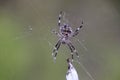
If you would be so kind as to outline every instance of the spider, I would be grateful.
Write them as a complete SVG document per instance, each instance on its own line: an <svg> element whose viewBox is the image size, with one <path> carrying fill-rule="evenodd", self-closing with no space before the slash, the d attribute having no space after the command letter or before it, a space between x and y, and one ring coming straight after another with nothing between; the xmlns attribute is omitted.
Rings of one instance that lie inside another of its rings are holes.
<svg viewBox="0 0 120 80"><path fill-rule="evenodd" d="M78 53L70 40L70 38L75 37L77 34L78 36L79 31L83 26L83 20L82 23L74 32L72 29L69 25L65 23L63 24L61 24L61 20L63 13L64 12L60 11L58 21L59 32L55 31L52 32L55 33L59 38L59 39L55 46L53 50L52 55L54 58L55 61L56 59L56 58L58 51L59 47L60 49L61 44L66 44L69 48L71 52L71 57L73 61L73 54L76 54L77 57L79 57Z"/></svg>

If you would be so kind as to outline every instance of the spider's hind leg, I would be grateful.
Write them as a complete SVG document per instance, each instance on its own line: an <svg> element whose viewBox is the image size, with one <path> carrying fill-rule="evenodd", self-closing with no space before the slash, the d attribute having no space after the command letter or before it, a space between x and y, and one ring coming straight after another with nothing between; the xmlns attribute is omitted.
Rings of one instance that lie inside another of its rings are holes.
<svg viewBox="0 0 120 80"><path fill-rule="evenodd" d="M73 49L74 54L75 53L77 57L79 57L78 53L75 48L72 44L71 42L71 46Z"/></svg>
<svg viewBox="0 0 120 80"><path fill-rule="evenodd" d="M54 58L55 61L56 59L56 55L57 57L58 50L61 44L61 43L60 39L55 46L53 50L52 55Z"/></svg>
<svg viewBox="0 0 120 80"><path fill-rule="evenodd" d="M72 44L73 43L69 43L67 44L70 50L71 50L71 54L72 60L73 62L74 57L73 56L74 52L79 59L79 56L75 48Z"/></svg>
<svg viewBox="0 0 120 80"><path fill-rule="evenodd" d="M71 54L72 62L74 58L73 55L73 49L70 44L69 42L68 44L67 44L69 48L71 50Z"/></svg>

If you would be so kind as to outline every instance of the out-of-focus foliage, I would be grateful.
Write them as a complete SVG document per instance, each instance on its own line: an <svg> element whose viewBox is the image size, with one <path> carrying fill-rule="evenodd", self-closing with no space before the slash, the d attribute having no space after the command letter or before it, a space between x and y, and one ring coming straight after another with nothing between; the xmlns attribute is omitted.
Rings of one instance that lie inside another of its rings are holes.
<svg viewBox="0 0 120 80"><path fill-rule="evenodd" d="M20 25L14 20L13 20L12 16L5 13L3 15L3 12L0 16L0 80L17 80L21 79L21 74L22 76L21 72L24 71L23 66L24 66L26 61L25 62L25 57L27 52L25 42L23 41L19 41L14 38L16 37L19 27L22 25Z"/></svg>

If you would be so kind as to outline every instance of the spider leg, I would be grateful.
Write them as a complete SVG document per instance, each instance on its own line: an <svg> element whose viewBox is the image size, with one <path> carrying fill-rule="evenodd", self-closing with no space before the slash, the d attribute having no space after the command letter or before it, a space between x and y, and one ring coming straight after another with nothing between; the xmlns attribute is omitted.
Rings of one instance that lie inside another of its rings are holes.
<svg viewBox="0 0 120 80"><path fill-rule="evenodd" d="M83 22L82 20L82 25L81 25L74 31L73 36L73 37L79 34L79 30L83 27Z"/></svg>
<svg viewBox="0 0 120 80"><path fill-rule="evenodd" d="M79 59L79 56L75 48L72 44L73 43L69 43L67 44L70 50L71 50L72 62L74 58L73 55L74 52Z"/></svg>
<svg viewBox="0 0 120 80"><path fill-rule="evenodd" d="M71 42L70 44L73 49L74 54L75 53L78 58L79 56L75 48Z"/></svg>
<svg viewBox="0 0 120 80"><path fill-rule="evenodd" d="M55 60L58 52L58 50L61 44L61 40L59 40L55 46L53 50L52 56L53 54L53 56Z"/></svg>
<svg viewBox="0 0 120 80"><path fill-rule="evenodd" d="M61 10L59 16L58 20L59 18L58 23L59 28L61 24L61 23L62 11Z"/></svg>
<svg viewBox="0 0 120 80"><path fill-rule="evenodd" d="M74 58L73 53L74 51L72 47L71 48L71 43L67 43L68 46L71 51L71 54L72 62Z"/></svg>

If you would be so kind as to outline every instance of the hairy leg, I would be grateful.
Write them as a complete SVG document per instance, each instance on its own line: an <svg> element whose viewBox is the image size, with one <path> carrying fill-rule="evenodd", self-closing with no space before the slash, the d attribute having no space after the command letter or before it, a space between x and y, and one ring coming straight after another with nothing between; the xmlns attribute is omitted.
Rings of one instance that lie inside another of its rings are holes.
<svg viewBox="0 0 120 80"><path fill-rule="evenodd" d="M58 50L61 44L61 40L59 40L55 46L53 50L52 56L53 54L53 56L55 60L58 52Z"/></svg>
<svg viewBox="0 0 120 80"><path fill-rule="evenodd" d="M74 31L73 36L73 37L79 34L79 30L83 27L83 21L82 24Z"/></svg>
<svg viewBox="0 0 120 80"><path fill-rule="evenodd" d="M59 16L58 21L58 25L60 28L61 22L62 12L61 10Z"/></svg>
<svg viewBox="0 0 120 80"><path fill-rule="evenodd" d="M70 43L67 44L70 50L71 50L71 54L72 60L74 59L73 54L74 54L74 52L79 59L79 56L75 48L72 44L73 43L68 42Z"/></svg>

